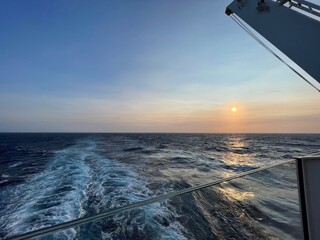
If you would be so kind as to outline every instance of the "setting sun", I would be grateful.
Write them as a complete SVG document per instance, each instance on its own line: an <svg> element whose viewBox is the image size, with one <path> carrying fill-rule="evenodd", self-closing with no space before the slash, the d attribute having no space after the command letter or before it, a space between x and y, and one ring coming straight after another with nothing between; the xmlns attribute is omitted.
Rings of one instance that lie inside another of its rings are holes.
<svg viewBox="0 0 320 240"><path fill-rule="evenodd" d="M238 109L236 107L232 107L231 110L233 112L237 112Z"/></svg>

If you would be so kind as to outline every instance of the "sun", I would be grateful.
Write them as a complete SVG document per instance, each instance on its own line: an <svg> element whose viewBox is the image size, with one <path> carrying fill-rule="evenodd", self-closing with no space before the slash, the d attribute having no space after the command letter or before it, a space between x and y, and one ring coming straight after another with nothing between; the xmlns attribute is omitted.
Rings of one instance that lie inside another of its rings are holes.
<svg viewBox="0 0 320 240"><path fill-rule="evenodd" d="M232 106L231 111L235 113L236 112L238 111L237 107L233 107Z"/></svg>

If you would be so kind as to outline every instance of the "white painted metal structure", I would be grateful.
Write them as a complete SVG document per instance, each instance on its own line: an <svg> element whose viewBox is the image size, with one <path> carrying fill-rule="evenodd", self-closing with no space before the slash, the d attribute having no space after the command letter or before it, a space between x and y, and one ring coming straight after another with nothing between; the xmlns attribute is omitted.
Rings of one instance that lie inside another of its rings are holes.
<svg viewBox="0 0 320 240"><path fill-rule="evenodd" d="M291 7L299 8L299 10L306 10L308 14L312 14L316 16L319 14L320 7L306 1L277 1L277 2L270 0L234 0L227 8L226 13L229 15L234 13L287 56L317 81L320 83L320 21L292 9ZM284 6L286 2L290 7Z"/></svg>
<svg viewBox="0 0 320 240"><path fill-rule="evenodd" d="M318 17L320 16L320 6L303 0L280 0L276 1L268 0L235 0L226 8L226 14L233 16L234 14L260 34L317 81L320 83L320 21ZM320 153L296 159L301 214L303 223L304 238L313 240L320 239ZM232 18L253 37L260 43L270 51L273 51L256 36L236 17ZM308 82L303 76L293 69L287 63L287 65L301 77ZM282 60L276 53L275 56ZM293 10L292 8L298 9L299 11Z"/></svg>

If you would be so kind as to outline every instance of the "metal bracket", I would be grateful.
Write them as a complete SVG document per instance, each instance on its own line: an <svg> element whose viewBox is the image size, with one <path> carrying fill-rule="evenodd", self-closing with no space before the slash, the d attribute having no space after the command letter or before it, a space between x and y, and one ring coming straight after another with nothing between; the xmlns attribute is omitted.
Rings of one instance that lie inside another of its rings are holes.
<svg viewBox="0 0 320 240"><path fill-rule="evenodd" d="M269 7L267 3L266 4L264 0L259 0L258 2L258 6L256 8L259 12L268 11L269 11Z"/></svg>

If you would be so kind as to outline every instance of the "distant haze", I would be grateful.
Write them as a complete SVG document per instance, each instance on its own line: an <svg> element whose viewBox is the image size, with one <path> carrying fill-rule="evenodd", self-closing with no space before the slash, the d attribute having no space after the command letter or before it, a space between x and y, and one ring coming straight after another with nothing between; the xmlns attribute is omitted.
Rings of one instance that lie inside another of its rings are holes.
<svg viewBox="0 0 320 240"><path fill-rule="evenodd" d="M191 132L304 133L320 133L320 95L256 42L228 17L224 14L225 8L231 1L193 0L102 1L29 0L31 1L0 1L0 132ZM231 112L232 107L237 107L237 111ZM320 0L311 1L320 5Z"/></svg>

